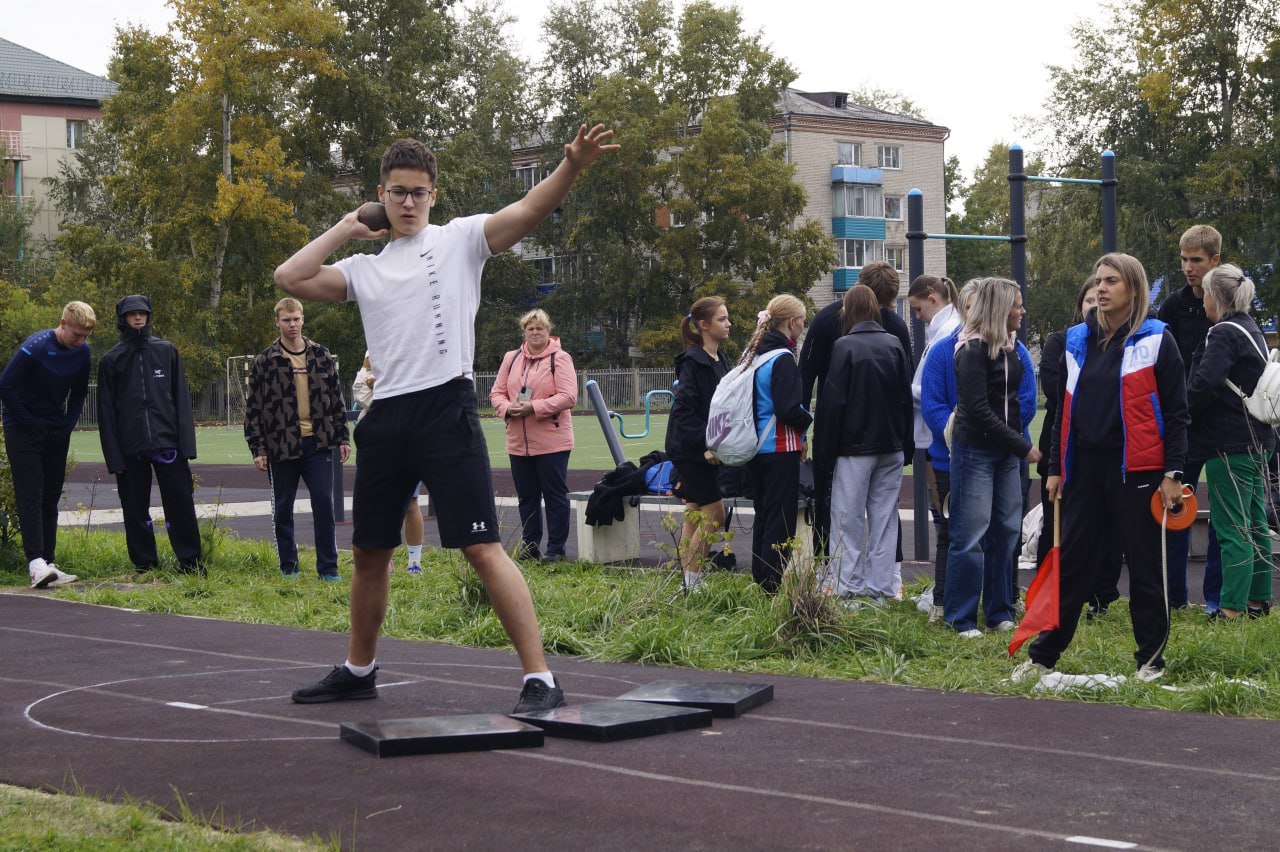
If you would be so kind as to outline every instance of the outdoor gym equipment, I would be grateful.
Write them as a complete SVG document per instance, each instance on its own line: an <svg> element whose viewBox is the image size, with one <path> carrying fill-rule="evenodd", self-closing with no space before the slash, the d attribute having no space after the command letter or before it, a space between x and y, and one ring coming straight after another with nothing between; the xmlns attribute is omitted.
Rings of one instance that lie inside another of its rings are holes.
<svg viewBox="0 0 1280 852"><path fill-rule="evenodd" d="M628 439L642 439L649 436L651 421L651 400L657 396L666 396L674 400L674 394L667 390L651 390L644 395L644 430L636 434L630 434L625 431L622 415L608 409L600 389L596 381L588 380L585 385L588 398L604 434L615 464L619 465L626 461L618 436ZM617 434L612 428L611 419L616 419L618 424Z"/></svg>
<svg viewBox="0 0 1280 852"><path fill-rule="evenodd" d="M925 232L923 220L923 192L917 188L909 190L907 201L908 281L913 281L924 272L924 240L930 239L1008 242L1011 250L1011 277L1020 285L1024 306L1026 302L1026 268L1025 185L1027 181L1098 186L1101 190L1102 210L1102 246L1104 254L1116 251L1116 213L1117 185L1114 151L1106 150L1101 155L1100 178L1094 179L1026 175L1024 171L1023 148L1014 144L1009 151L1010 231L1009 235L969 235ZM918 508L915 514L914 537L917 558L928 551L928 530L925 514L920 508L928 505L926 477L921 474L925 467L925 451L918 448L913 460L913 505ZM913 313L911 324L914 357L917 362L923 353L925 335L923 323ZM1025 342L1025 327L1019 327L1018 337Z"/></svg>

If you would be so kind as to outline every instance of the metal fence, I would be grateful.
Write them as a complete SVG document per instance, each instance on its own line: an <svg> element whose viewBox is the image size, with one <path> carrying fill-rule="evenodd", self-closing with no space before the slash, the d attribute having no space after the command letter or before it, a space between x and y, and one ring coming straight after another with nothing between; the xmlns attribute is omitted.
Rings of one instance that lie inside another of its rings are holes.
<svg viewBox="0 0 1280 852"><path fill-rule="evenodd" d="M226 406L226 389L224 381L214 381L192 394L192 405L195 421L199 423L224 422ZM77 425L82 428L96 428L98 424L97 415L97 384L90 384L88 391L88 395Z"/></svg>
<svg viewBox="0 0 1280 852"><path fill-rule="evenodd" d="M579 391L577 409L589 409L585 387L587 380L595 380L603 392L605 401L611 410L642 409L645 394L652 390L671 390L674 377L671 369L629 369L578 371ZM224 423L229 426L238 426L241 422L227 422L227 387L225 379L210 382L191 396L196 423ZM79 423L80 428L97 428L97 385L91 384ZM496 378L496 372L475 373L476 388L481 410L487 409L490 391ZM656 409L669 409L670 398L663 396L655 399L652 406ZM349 397L349 388L345 382L344 387Z"/></svg>

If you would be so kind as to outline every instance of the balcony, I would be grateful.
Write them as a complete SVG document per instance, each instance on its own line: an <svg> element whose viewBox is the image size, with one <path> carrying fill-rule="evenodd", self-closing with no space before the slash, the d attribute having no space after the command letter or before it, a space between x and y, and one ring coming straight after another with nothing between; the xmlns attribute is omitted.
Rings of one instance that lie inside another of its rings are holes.
<svg viewBox="0 0 1280 852"><path fill-rule="evenodd" d="M25 161L31 159L31 146L28 131L0 130L0 158L11 161Z"/></svg>

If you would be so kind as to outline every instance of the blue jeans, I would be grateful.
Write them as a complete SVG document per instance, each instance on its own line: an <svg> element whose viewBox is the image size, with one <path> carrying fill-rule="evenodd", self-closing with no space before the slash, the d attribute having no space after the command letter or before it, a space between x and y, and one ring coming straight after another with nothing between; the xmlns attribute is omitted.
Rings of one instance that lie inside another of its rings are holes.
<svg viewBox="0 0 1280 852"><path fill-rule="evenodd" d="M280 568L283 573L290 574L298 571L298 555L294 526L294 503L300 478L309 490L314 525L318 575L338 576L335 520L333 506L333 479L332 454L329 449L318 450L314 438L303 438L303 455L299 458L269 463L269 469L272 493L273 522Z"/></svg>
<svg viewBox="0 0 1280 852"><path fill-rule="evenodd" d="M980 598L988 627L1016 619L1012 594L1012 571L1019 540L1022 499L1019 489L1019 459L1006 451L981 449L957 442L951 456L950 539L946 586L944 594L944 621L959 632L976 628Z"/></svg>

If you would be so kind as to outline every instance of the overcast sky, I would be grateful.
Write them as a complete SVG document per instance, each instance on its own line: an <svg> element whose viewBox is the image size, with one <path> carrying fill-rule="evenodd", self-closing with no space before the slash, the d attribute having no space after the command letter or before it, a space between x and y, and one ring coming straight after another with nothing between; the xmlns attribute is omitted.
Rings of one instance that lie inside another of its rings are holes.
<svg viewBox="0 0 1280 852"><path fill-rule="evenodd" d="M1030 4L1021 0L918 0L908 3L835 2L831 0L736 0L748 31L761 31L774 52L790 60L800 75L793 85L805 91L849 90L869 86L900 91L923 109L927 119L951 129L946 153L959 155L966 173L971 173L995 141L1018 142L1033 154L1035 142L1026 119L1041 115L1048 88L1047 64L1071 64L1071 27L1081 19L1103 14L1102 0ZM154 31L164 31L173 15L162 0L11 0L0 22L0 36L86 71L105 75L117 24L139 23ZM551 0L507 0L506 6L521 19L516 35L529 58L536 58L543 16Z"/></svg>

